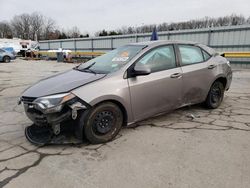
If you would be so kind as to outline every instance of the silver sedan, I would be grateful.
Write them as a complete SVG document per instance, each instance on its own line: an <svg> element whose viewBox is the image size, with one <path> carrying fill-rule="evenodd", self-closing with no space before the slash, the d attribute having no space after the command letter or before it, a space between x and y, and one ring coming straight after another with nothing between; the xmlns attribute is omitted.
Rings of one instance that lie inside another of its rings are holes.
<svg viewBox="0 0 250 188"><path fill-rule="evenodd" d="M20 99L23 102L26 114L35 124L26 128L26 135L29 140L36 144L41 144L50 142L52 138L58 137L69 124L79 139L85 137L92 143L103 143L111 140L116 136L123 125L132 124L155 115L189 105L200 103L204 103L206 107L211 109L216 108L221 104L225 91L229 89L232 78L232 73L229 61L217 53L212 49L204 45L190 42L178 41L153 41L149 42L136 43L123 46L91 60L78 66L71 70L40 81L24 91Z"/></svg>

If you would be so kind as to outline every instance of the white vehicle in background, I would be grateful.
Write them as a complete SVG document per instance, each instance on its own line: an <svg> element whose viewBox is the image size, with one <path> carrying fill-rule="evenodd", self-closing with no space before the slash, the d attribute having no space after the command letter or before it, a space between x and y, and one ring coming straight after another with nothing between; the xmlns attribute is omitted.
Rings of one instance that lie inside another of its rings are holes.
<svg viewBox="0 0 250 188"><path fill-rule="evenodd" d="M16 54L20 53L20 51L22 48L22 46L20 44L21 39L0 39L0 48L5 48L12 47L14 50Z"/></svg>
<svg viewBox="0 0 250 188"><path fill-rule="evenodd" d="M30 50L34 50L38 48L39 45L37 41L28 40L24 40L16 38L12 38L14 39L0 39L0 48L5 48L12 47L14 50L16 54L20 55L25 56L26 51Z"/></svg>
<svg viewBox="0 0 250 188"><path fill-rule="evenodd" d="M21 48L20 52L18 53L24 57L25 55L26 57L26 53L30 53L32 51L37 51L35 50L39 49L39 43L37 41L27 40L21 40L20 42Z"/></svg>

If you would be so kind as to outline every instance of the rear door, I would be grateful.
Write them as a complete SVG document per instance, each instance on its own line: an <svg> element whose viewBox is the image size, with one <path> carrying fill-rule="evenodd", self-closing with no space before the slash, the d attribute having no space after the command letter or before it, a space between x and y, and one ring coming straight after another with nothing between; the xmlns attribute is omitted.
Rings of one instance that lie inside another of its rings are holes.
<svg viewBox="0 0 250 188"><path fill-rule="evenodd" d="M206 98L209 89L211 84L211 82L214 78L213 69L217 67L213 63L209 62L211 60L211 56L201 48L199 46L183 44L184 45L180 44L178 46L180 62L183 74L183 106L189 104L193 104L203 102Z"/></svg>
<svg viewBox="0 0 250 188"><path fill-rule="evenodd" d="M148 66L151 70L151 74L144 76L140 76L128 78L128 83L130 88L131 100L131 104L135 121L143 119L155 114L172 109L178 108L181 104L182 88L182 73L181 68L177 66L176 62L176 58L173 45L168 45L155 48L146 53L143 57L136 62L135 66Z"/></svg>

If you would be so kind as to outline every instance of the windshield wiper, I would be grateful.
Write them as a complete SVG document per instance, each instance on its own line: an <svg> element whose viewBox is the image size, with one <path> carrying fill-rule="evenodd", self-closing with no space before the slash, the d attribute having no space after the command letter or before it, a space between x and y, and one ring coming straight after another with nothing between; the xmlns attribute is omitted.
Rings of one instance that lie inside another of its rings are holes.
<svg viewBox="0 0 250 188"><path fill-rule="evenodd" d="M72 68L75 70L79 70L79 66L81 65L76 65L78 66Z"/></svg>
<svg viewBox="0 0 250 188"><path fill-rule="evenodd" d="M82 69L79 71L92 73L94 74L97 74L94 70L90 69Z"/></svg>
<svg viewBox="0 0 250 188"><path fill-rule="evenodd" d="M96 62L94 62L88 66L82 69L85 70L86 70L92 67Z"/></svg>
<svg viewBox="0 0 250 188"><path fill-rule="evenodd" d="M93 62L93 63L86 67L81 69L79 68L80 66L79 65L73 68L75 70L76 70L84 72L91 72L89 73L97 74L94 70L90 69L96 62Z"/></svg>

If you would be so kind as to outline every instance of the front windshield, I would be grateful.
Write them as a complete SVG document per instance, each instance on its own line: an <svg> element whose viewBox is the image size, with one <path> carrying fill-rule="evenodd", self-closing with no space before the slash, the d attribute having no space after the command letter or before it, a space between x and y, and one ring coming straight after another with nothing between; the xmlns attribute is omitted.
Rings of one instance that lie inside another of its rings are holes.
<svg viewBox="0 0 250 188"><path fill-rule="evenodd" d="M105 74L117 71L118 70L128 62L146 46L143 45L127 45L118 48L107 53L101 56L95 58L85 63L83 63L79 66L76 68L79 70L86 71L88 70L95 73Z"/></svg>

